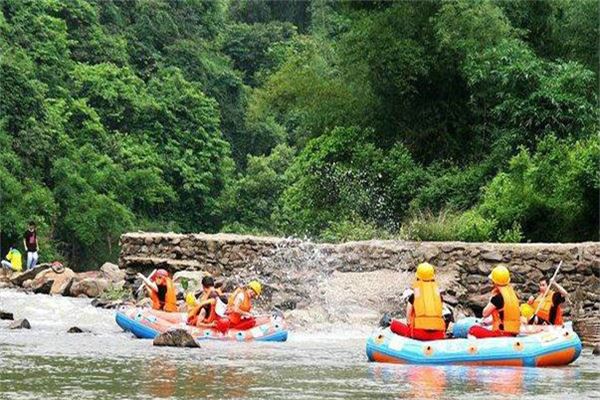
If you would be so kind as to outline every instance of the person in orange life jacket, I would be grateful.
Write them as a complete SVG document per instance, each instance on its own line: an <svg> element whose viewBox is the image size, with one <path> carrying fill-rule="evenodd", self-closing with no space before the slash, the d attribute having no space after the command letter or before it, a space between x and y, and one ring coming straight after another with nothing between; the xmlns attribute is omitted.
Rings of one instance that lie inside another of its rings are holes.
<svg viewBox="0 0 600 400"><path fill-rule="evenodd" d="M148 291L152 302L152 309L170 312L177 312L178 310L176 295L176 291L172 280L166 270L162 269L158 269L151 277L151 279L146 278L143 274L139 273L137 276L142 280Z"/></svg>
<svg viewBox="0 0 600 400"><path fill-rule="evenodd" d="M214 327L220 317L217 313L217 301L227 302L221 299L222 293L219 289L215 288L214 278L205 275L202 280L202 284L203 290L198 299L197 303L188 313L188 324L199 327Z"/></svg>
<svg viewBox="0 0 600 400"><path fill-rule="evenodd" d="M227 308L228 308L227 312L229 324L229 328L232 328L242 330L250 329L256 325L256 321L251 312L252 308L252 300L260 295L262 291L262 285L257 281L252 281L245 287L237 288L229 298Z"/></svg>
<svg viewBox="0 0 600 400"><path fill-rule="evenodd" d="M436 281L435 283L434 267L428 263L423 263L418 265L416 273L416 279L413 285L413 291L408 298L406 314L408 323L406 324L398 320L392 320L390 326L390 330L399 335L420 340L437 340L446 338L446 323L443 317L443 309L442 300Z"/></svg>
<svg viewBox="0 0 600 400"><path fill-rule="evenodd" d="M520 332L521 314L518 297L510 284L510 274L507 268L502 265L498 265L492 271L489 277L492 281L494 285L490 301L483 310L483 319L491 315L492 317L492 330L480 325L476 325L470 328L468 334L477 338L482 338L508 336L515 336Z"/></svg>
<svg viewBox="0 0 600 400"><path fill-rule="evenodd" d="M536 315L531 321L535 324L541 324L562 325L564 322L561 304L564 303L568 294L565 289L554 281L551 281L549 286L547 280L544 278L539 281L539 295L535 298L531 295L527 303L532 306L534 310L539 309ZM554 285L558 291L550 290L543 299L542 297L548 288L548 287ZM542 302L541 306L538 305Z"/></svg>

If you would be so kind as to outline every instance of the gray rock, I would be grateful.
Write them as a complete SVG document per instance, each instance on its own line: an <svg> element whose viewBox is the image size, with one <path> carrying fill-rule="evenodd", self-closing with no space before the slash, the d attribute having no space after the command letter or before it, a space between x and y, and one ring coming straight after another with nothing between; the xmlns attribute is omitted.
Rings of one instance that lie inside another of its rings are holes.
<svg viewBox="0 0 600 400"><path fill-rule="evenodd" d="M76 326L73 326L67 330L67 333L90 333L91 331L84 329L82 329Z"/></svg>
<svg viewBox="0 0 600 400"><path fill-rule="evenodd" d="M97 279L91 278L87 278L82 280L73 282L70 291L71 296L76 297L86 296L91 298L98 297L108 288L109 282L105 279L101 278Z"/></svg>
<svg viewBox="0 0 600 400"><path fill-rule="evenodd" d="M486 252L481 255L481 259L492 262L500 262L503 260L503 256L499 252L493 251L489 252Z"/></svg>
<svg viewBox="0 0 600 400"><path fill-rule="evenodd" d="M193 337L185 330L181 329L175 329L161 334L154 339L153 344L155 346L185 347L192 348L198 348L200 347Z"/></svg>
<svg viewBox="0 0 600 400"><path fill-rule="evenodd" d="M592 352L592 354L596 356L600 355L600 344L596 344L593 349Z"/></svg>
<svg viewBox="0 0 600 400"><path fill-rule="evenodd" d="M14 316L13 313L5 312L0 310L0 320L14 320Z"/></svg>
<svg viewBox="0 0 600 400"><path fill-rule="evenodd" d="M100 269L102 273L104 278L110 282L115 283L125 280L125 271L121 270L118 266L112 263L108 262L102 265Z"/></svg>
<svg viewBox="0 0 600 400"><path fill-rule="evenodd" d="M10 329L31 329L31 326L28 320L26 319L21 319L14 321L7 327Z"/></svg>
<svg viewBox="0 0 600 400"><path fill-rule="evenodd" d="M50 280L43 282L40 286L36 287L32 286L33 292L33 293L40 294L50 294L54 281Z"/></svg>

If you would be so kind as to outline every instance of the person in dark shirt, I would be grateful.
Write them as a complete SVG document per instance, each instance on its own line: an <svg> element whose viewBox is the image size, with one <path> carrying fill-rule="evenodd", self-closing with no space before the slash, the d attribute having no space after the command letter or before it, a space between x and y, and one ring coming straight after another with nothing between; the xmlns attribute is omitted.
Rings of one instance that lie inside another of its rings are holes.
<svg viewBox="0 0 600 400"><path fill-rule="evenodd" d="M39 257L39 242L38 242L36 226L34 222L30 221L28 225L28 229L25 233L23 239L24 246L26 250L27 254L27 269L31 269L35 268Z"/></svg>

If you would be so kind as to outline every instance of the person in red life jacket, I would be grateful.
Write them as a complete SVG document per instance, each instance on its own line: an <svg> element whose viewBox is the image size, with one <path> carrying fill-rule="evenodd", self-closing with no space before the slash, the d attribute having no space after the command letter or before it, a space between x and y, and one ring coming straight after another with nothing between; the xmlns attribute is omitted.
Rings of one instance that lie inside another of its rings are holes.
<svg viewBox="0 0 600 400"><path fill-rule="evenodd" d="M167 271L163 269L158 269L155 273L151 275L151 279L146 278L143 274L139 273L137 276L142 280L148 291L152 302L152 309L170 312L177 312L178 310L176 295L176 291L172 280Z"/></svg>
<svg viewBox="0 0 600 400"><path fill-rule="evenodd" d="M413 285L413 290L408 299L406 312L408 323L406 324L398 320L392 320L390 326L390 330L399 335L420 340L437 340L446 338L446 323L443 317L443 311L442 298L435 280L434 267L428 263L422 263L418 265L416 273L416 279Z"/></svg>
<svg viewBox="0 0 600 400"><path fill-rule="evenodd" d="M215 288L214 278L205 275L202 280L202 284L203 290L196 304L192 307L188 313L188 319L187 323L190 325L200 327L215 327L221 316L218 314L217 309L218 302L224 303L220 289Z"/></svg>
<svg viewBox="0 0 600 400"><path fill-rule="evenodd" d="M535 311L540 307L533 320L534 325L535 324L562 325L564 323L563 318L563 314L561 304L564 303L568 294L565 289L554 281L551 281L549 285L547 280L545 278L540 280L539 285L539 295L535 298L531 295L528 301ZM556 292L553 290L548 290L549 286L554 286L557 290ZM546 296L544 297L545 292Z"/></svg>
<svg viewBox="0 0 600 400"><path fill-rule="evenodd" d="M492 281L494 285L490 301L483 310L483 319L491 315L492 317L492 330L480 325L476 325L470 328L468 334L477 338L482 338L508 336L515 336L520 332L521 314L519 300L510 283L510 274L507 268L502 265L498 265L492 271L489 277Z"/></svg>
<svg viewBox="0 0 600 400"><path fill-rule="evenodd" d="M229 328L244 330L252 328L256 325L256 321L251 312L252 308L252 300L256 297L260 296L262 291L262 285L257 281L251 281L247 286L236 289L229 298L227 309ZM219 324L219 328L223 329L222 324Z"/></svg>

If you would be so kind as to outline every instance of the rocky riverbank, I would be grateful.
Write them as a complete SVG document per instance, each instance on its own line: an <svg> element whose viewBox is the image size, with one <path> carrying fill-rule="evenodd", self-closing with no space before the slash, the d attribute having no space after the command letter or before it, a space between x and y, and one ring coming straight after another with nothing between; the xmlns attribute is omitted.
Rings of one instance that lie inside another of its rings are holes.
<svg viewBox="0 0 600 400"><path fill-rule="evenodd" d="M124 302L149 303L137 290L141 282L136 277L137 272L147 273L156 268L165 268L173 274L181 299L184 291L199 289L201 279L206 273L217 277L227 291L252 279L260 279L265 289L257 305L264 310L281 308L292 326L305 327L322 324L337 324L343 326L373 326L384 311L402 315L401 294L413 280L415 265L425 260L437 266L437 277L446 302L454 308L456 317L479 314L487 301L490 285L487 276L494 265L504 263L510 268L514 285L522 300L536 292L538 278L551 275L559 262L563 262L558 279L571 295L564 308L567 317L576 321L575 327L580 332L585 343L592 345L600 342L600 243L547 244L427 243L392 241L354 242L336 245L289 239L228 235L132 233L122 236L119 266L107 262L97 271L77 273L67 268L55 272L50 264L44 264L32 271L3 278L0 272L0 288L8 286L37 293L92 298L92 305L113 309Z"/></svg>

